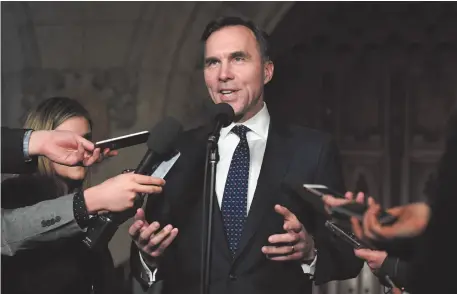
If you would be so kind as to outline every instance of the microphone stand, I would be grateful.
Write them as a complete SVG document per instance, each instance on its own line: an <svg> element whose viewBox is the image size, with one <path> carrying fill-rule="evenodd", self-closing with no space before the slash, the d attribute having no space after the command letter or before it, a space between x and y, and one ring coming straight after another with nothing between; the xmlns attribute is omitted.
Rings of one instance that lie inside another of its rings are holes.
<svg viewBox="0 0 457 294"><path fill-rule="evenodd" d="M221 128L218 123L216 126L215 130L208 138L207 144L206 159L203 196L202 234L202 247L201 270L201 282L200 284L201 294L209 294L209 282L211 258L212 240L213 211L215 195L216 165L219 160L217 143L219 138L219 132Z"/></svg>

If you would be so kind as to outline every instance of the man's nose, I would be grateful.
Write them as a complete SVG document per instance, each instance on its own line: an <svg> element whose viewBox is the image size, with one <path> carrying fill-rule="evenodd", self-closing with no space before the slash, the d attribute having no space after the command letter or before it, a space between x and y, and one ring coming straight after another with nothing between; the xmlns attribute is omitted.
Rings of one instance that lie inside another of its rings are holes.
<svg viewBox="0 0 457 294"><path fill-rule="evenodd" d="M231 69L230 64L222 64L221 68L220 69L219 76L219 80L223 82L234 79L233 78L233 74Z"/></svg>

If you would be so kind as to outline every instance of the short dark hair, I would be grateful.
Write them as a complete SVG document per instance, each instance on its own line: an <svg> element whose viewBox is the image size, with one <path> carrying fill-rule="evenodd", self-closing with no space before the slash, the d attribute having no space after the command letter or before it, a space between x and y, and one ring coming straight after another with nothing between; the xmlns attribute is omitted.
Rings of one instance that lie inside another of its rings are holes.
<svg viewBox="0 0 457 294"><path fill-rule="evenodd" d="M203 32L201 40L204 44L210 36L215 32L225 27L234 26L243 26L251 30L254 34L258 44L261 55L263 62L271 60L269 54L268 34L257 26L254 22L237 17L233 16L227 17L222 17L212 21L207 25Z"/></svg>

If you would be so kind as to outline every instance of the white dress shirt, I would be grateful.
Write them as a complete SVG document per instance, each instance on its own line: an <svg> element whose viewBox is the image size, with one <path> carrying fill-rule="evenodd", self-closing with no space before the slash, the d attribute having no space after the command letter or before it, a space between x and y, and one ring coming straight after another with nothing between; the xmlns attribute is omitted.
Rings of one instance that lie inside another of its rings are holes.
<svg viewBox="0 0 457 294"><path fill-rule="evenodd" d="M262 163L265 151L270 123L270 116L265 102L262 109L254 116L242 124L251 129L246 135L250 151L250 164L248 185L247 206L247 213L249 214L261 168ZM233 154L240 140L238 136L230 131L232 128L240 123L233 123L228 126L221 129L218 143L219 159L216 172L216 182L215 186L217 199L220 207L221 207L225 186ZM305 264L301 265L304 272L313 275L315 270L317 255L310 265ZM155 280L156 269L153 274L142 258L140 253L140 259L148 274L151 285Z"/></svg>

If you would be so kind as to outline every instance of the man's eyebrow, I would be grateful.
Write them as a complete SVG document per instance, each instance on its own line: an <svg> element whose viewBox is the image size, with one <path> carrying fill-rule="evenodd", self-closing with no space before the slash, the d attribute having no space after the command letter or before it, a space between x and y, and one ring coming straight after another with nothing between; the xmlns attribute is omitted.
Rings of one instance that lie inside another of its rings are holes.
<svg viewBox="0 0 457 294"><path fill-rule="evenodd" d="M204 59L204 64L210 64L208 63L219 61L219 59L215 57L208 57Z"/></svg>
<svg viewBox="0 0 457 294"><path fill-rule="evenodd" d="M243 51L236 51L230 54L231 59L232 58L241 57L250 58L250 56L247 52Z"/></svg>
<svg viewBox="0 0 457 294"><path fill-rule="evenodd" d="M239 57L248 58L252 57L246 52L244 51L236 51L229 54L230 58L231 59ZM209 56L211 57L206 57L204 60L204 64L207 65L214 62L220 61L220 59L216 57L213 57Z"/></svg>

